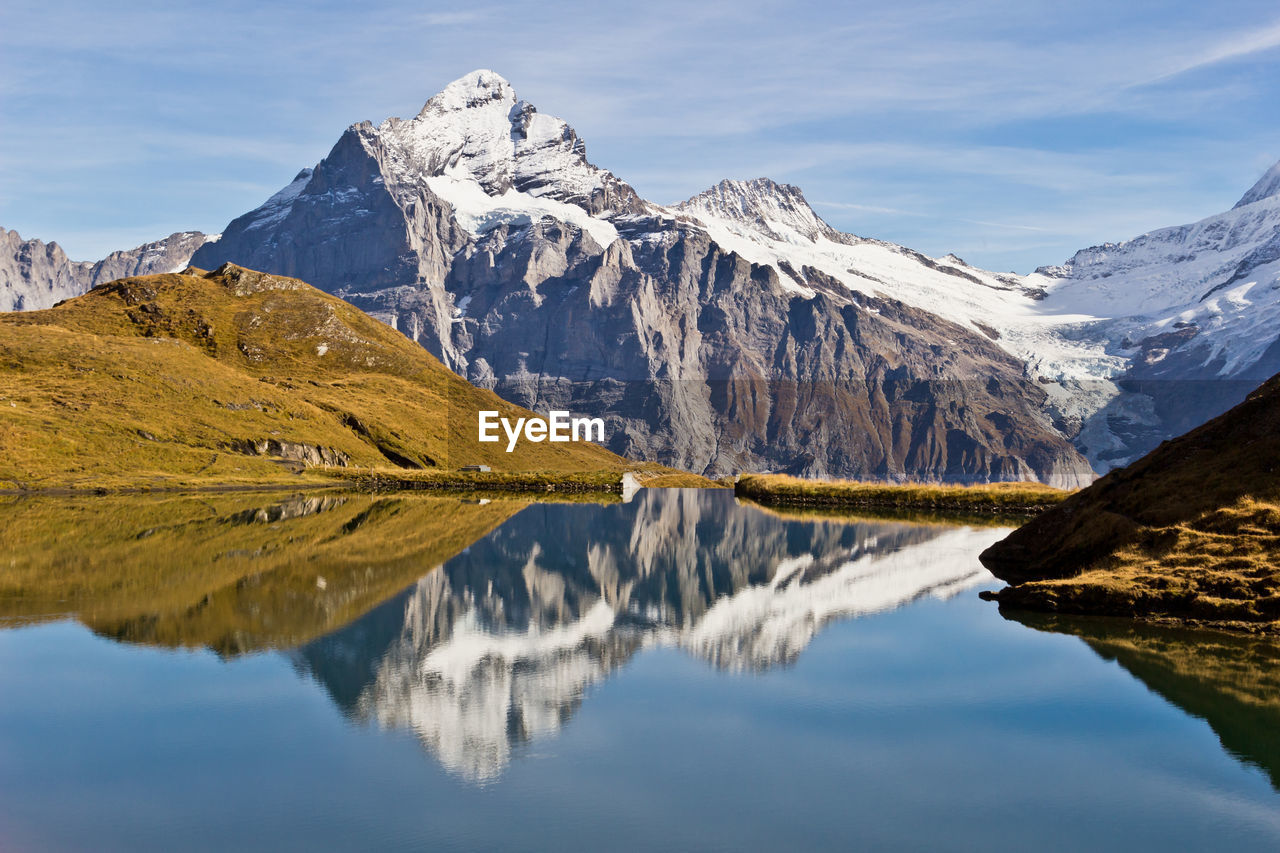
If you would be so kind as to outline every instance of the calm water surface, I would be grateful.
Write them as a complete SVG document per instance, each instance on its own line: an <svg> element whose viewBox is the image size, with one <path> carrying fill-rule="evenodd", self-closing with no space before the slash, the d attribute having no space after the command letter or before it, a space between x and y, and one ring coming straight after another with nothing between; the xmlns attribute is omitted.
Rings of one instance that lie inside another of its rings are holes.
<svg viewBox="0 0 1280 853"><path fill-rule="evenodd" d="M265 849L568 849L1275 850L1280 848L1280 655L1270 643L1143 629L1105 620L1006 619L976 592L997 586L975 557L1006 531L985 526L781 515L737 503L729 492L645 491L628 504L528 504L404 496L150 498L12 502L0 508L7 556L0 564L0 850Z"/></svg>

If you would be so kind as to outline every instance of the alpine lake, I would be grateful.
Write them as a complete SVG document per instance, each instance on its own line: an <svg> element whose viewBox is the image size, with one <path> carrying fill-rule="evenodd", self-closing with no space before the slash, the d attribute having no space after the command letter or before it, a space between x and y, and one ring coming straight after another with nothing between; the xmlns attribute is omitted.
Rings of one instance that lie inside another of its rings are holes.
<svg viewBox="0 0 1280 853"><path fill-rule="evenodd" d="M1126 621L1004 614L977 594L1000 586L976 557L1009 529L980 519L820 515L772 510L737 501L730 490L647 490L624 502L541 503L514 498L262 492L0 499L0 850L1039 850L1280 850L1280 646L1264 640L1146 627Z"/></svg>

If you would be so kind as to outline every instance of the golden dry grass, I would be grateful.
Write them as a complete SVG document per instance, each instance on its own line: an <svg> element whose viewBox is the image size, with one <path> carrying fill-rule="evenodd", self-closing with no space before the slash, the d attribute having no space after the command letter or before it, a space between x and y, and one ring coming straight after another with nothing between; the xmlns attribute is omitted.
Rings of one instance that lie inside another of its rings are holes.
<svg viewBox="0 0 1280 853"><path fill-rule="evenodd" d="M732 488L732 480L712 480L706 477L690 473L680 472L673 473L668 469L661 469L656 466L637 466L633 471L638 481L646 488Z"/></svg>
<svg viewBox="0 0 1280 853"><path fill-rule="evenodd" d="M1003 606L1073 613L1094 613L1249 631L1277 631L1280 613L1280 465L1280 377L1272 377L1235 408L1180 437L1167 441L1131 465L1111 472L1058 507L1033 519L981 554L981 561L998 577L1013 585L997 595Z"/></svg>
<svg viewBox="0 0 1280 853"><path fill-rule="evenodd" d="M477 411L492 408L512 418L531 414L463 381L415 343L348 304L297 281L230 267L221 273L150 276L114 282L49 310L0 315L0 490L161 488L296 482L293 465L232 450L236 442L273 440L325 448L344 455L355 468L398 466L448 469L481 462L504 472L625 471L631 464L600 447L583 443L522 443L515 452L477 440Z"/></svg>
<svg viewBox="0 0 1280 853"><path fill-rule="evenodd" d="M1280 503L1244 497L1232 505L1202 514L1186 523L1145 528L1139 538L1072 578L1026 582L1001 593L1002 604L1061 612L1094 613L1177 620L1191 624L1257 632L1280 633Z"/></svg>
<svg viewBox="0 0 1280 853"><path fill-rule="evenodd" d="M1073 493L1036 483L1002 483L967 485L923 484L889 484L839 480L810 480L778 474L740 476L735 489L738 495L763 503L808 506L950 510L970 512L1024 514L1038 511L1061 502Z"/></svg>

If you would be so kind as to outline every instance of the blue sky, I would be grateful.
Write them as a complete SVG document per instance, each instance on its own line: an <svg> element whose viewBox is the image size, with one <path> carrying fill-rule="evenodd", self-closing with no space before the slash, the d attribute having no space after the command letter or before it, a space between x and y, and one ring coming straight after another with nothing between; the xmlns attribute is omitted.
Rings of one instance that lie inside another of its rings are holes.
<svg viewBox="0 0 1280 853"><path fill-rule="evenodd" d="M403 3L179 2L103 3L7 0L0 7L0 225L62 244L76 259L89 259L182 229L218 230L323 156L350 122L413 115L430 95L473 68L492 68L508 78L522 97L570 122L587 142L589 156L659 203L681 200L725 177L771 177L799 185L819 213L840 229L902 243L935 256L951 252L990 269L1023 271L1063 260L1079 248L1226 210L1280 155L1280 9L1274 2L898 2L876 3L673 2Z"/></svg>

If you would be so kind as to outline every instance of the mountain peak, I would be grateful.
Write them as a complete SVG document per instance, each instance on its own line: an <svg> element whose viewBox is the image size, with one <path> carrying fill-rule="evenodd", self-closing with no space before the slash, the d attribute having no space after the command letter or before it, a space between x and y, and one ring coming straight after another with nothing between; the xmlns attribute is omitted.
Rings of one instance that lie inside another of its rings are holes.
<svg viewBox="0 0 1280 853"><path fill-rule="evenodd" d="M812 209L797 186L786 184L780 184L766 177L747 180L726 180L678 205L677 209L696 215L711 217L745 227L771 238L788 242L813 241L833 230Z"/></svg>
<svg viewBox="0 0 1280 853"><path fill-rule="evenodd" d="M419 115L450 113L482 106L497 102L509 106L514 105L516 98L514 90L507 80L492 70L478 69L450 83L439 93L428 100Z"/></svg>
<svg viewBox="0 0 1280 853"><path fill-rule="evenodd" d="M1262 200L1280 195L1280 161L1270 168L1236 204L1233 209L1239 208Z"/></svg>
<svg viewBox="0 0 1280 853"><path fill-rule="evenodd" d="M491 200L514 192L519 198L507 198L500 204L503 221L515 221L530 213L530 198L547 199L575 206L594 216L610 212L638 212L644 204L629 186L587 161L585 145L570 126L561 119L539 112L534 105L519 99L510 83L494 71L480 68L451 83L426 103L413 120L390 119L366 132L381 139L386 177L393 186L416 187L424 183L437 195L458 209L476 214L475 221L493 222L494 204L476 195L473 184Z"/></svg>

